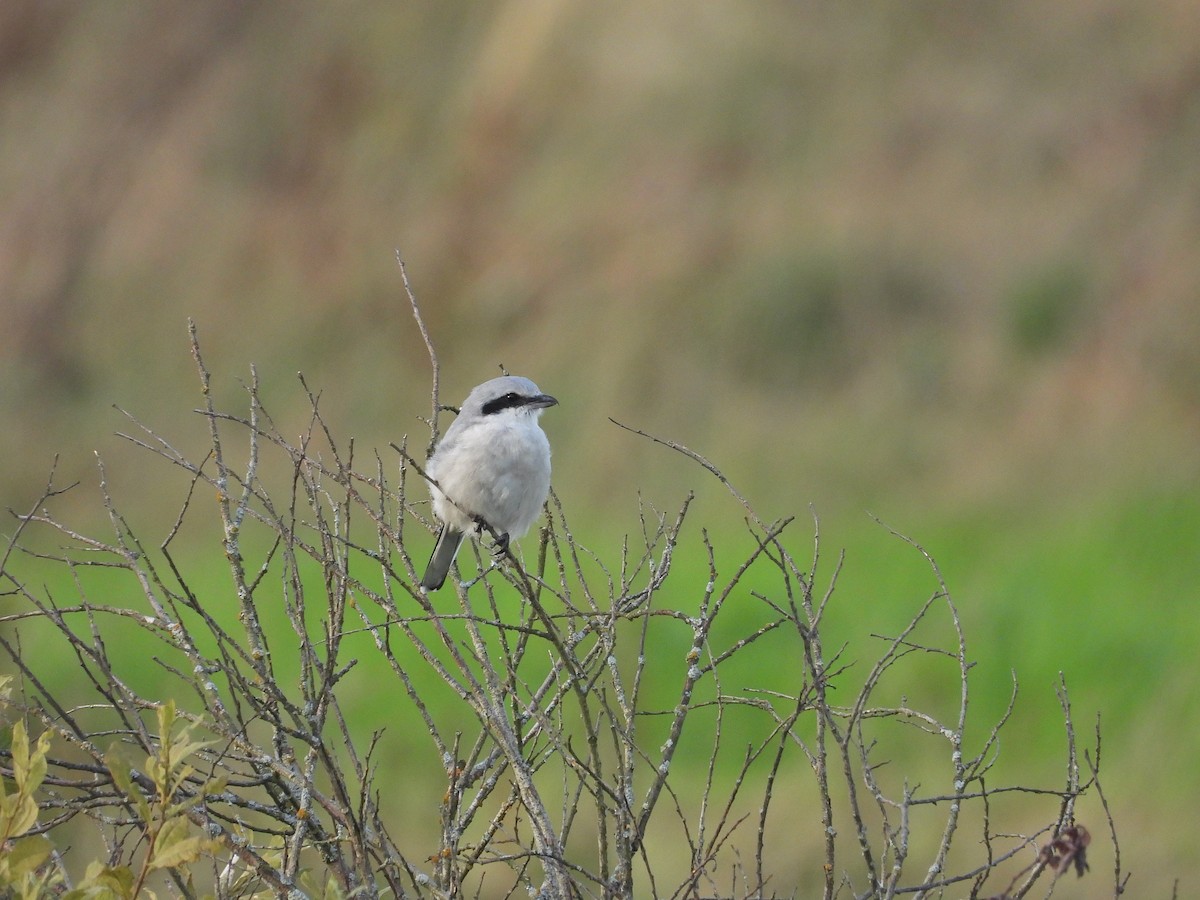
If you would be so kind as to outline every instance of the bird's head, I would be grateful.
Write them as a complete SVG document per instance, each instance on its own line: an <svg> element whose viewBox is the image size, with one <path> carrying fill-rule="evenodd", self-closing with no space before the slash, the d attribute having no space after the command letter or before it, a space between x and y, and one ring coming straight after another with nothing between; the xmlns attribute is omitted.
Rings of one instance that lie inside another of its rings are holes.
<svg viewBox="0 0 1200 900"><path fill-rule="evenodd" d="M534 382L524 377L507 375L492 379L474 388L463 404L462 413L471 412L484 417L503 414L508 411L530 414L535 417L544 409L557 404L556 398L542 392Z"/></svg>

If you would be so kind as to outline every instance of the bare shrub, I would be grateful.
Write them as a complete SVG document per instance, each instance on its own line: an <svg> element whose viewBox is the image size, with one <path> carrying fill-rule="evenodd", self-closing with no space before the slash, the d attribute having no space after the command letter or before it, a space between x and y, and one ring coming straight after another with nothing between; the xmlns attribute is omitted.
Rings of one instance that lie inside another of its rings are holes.
<svg viewBox="0 0 1200 900"><path fill-rule="evenodd" d="M100 471L103 503L113 527L105 539L79 533L54 517L54 479L29 513L20 515L2 556L3 648L16 669L4 685L4 717L14 728L4 759L3 887L13 893L136 896L163 883L182 896L610 897L927 896L1026 896L1034 885L1086 867L1087 830L1074 819L1077 799L1098 784L1099 739L1082 770L1065 682L1059 689L1066 741L1064 781L1051 788L992 783L1002 721L980 727L968 722L971 657L954 602L932 558L926 557L937 587L898 632L879 639L875 661L852 663L823 639L843 560L825 561L818 534L796 547L792 519L764 522L714 465L687 448L659 440L721 481L740 505L751 550L729 567L707 533L687 538L690 496L670 516L643 507L640 532L610 561L588 552L553 494L540 540L527 539L527 557L459 562L468 579L431 597L421 593L409 533L431 529L420 465L404 443L365 459L330 432L311 391L311 416L297 439L287 438L263 406L256 375L246 384L247 410L236 414L213 406L209 373L192 332L210 450L196 461L130 416L129 442L179 471L181 503L175 525L151 544L124 518ZM916 660L937 672L937 691L911 703L890 686ZM937 786L926 788L883 764L924 757L936 760ZM63 838L89 848L91 866L71 879ZM28 574L48 567L68 577L66 593ZM1017 822L1040 821L1031 832L998 821L1001 806ZM192 530L213 535L199 546L184 539ZM1124 886L1118 855L1113 894Z"/></svg>

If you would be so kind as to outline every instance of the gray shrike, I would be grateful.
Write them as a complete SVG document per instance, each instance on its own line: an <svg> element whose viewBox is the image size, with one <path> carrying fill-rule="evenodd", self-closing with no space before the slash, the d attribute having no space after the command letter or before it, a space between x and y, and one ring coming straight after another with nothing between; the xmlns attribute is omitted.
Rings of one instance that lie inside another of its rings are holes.
<svg viewBox="0 0 1200 900"><path fill-rule="evenodd" d="M543 393L530 379L503 375L473 388L427 464L435 516L443 523L437 542L420 584L425 591L441 588L466 534L492 531L498 538L500 551L506 549L510 540L524 536L540 513L548 494L551 470L549 441L537 422L543 410L558 403L555 398Z"/></svg>

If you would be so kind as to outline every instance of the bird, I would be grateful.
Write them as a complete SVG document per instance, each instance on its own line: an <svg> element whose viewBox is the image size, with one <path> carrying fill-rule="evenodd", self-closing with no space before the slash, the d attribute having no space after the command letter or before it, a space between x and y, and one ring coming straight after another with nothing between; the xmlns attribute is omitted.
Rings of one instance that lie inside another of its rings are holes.
<svg viewBox="0 0 1200 900"><path fill-rule="evenodd" d="M472 389L426 465L434 513L441 524L438 539L419 585L427 592L441 588L465 537L490 532L496 540L499 554L507 550L510 541L524 536L538 516L549 492L551 469L549 440L537 421L544 410L559 403L556 398L542 392L534 382L525 377L506 375L489 380Z"/></svg>

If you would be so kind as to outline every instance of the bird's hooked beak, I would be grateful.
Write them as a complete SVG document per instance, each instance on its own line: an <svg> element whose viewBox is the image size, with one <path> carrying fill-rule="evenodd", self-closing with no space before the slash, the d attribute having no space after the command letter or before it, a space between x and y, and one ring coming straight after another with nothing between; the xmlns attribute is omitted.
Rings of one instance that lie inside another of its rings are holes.
<svg viewBox="0 0 1200 900"><path fill-rule="evenodd" d="M527 406L534 408L546 408L559 404L556 398L547 394L539 394L529 399Z"/></svg>

